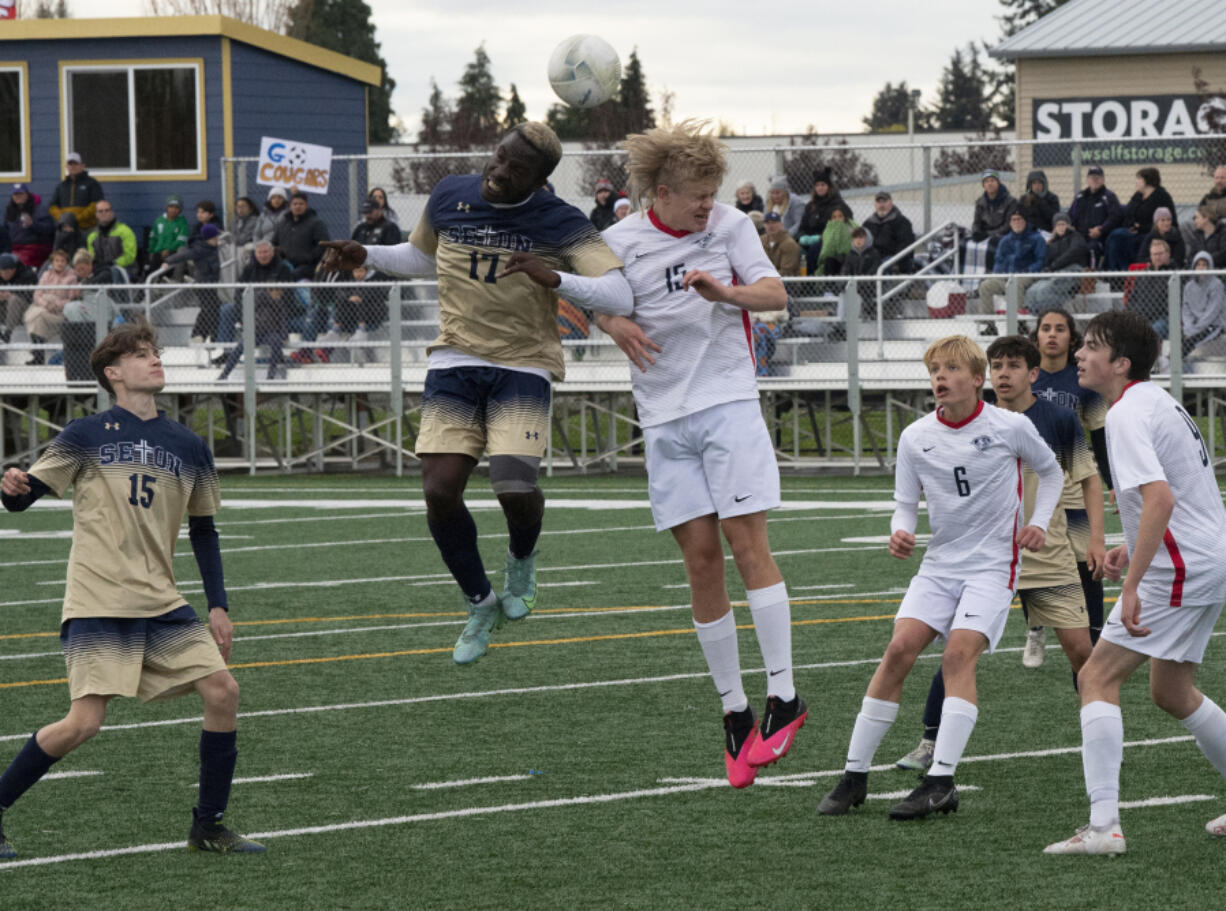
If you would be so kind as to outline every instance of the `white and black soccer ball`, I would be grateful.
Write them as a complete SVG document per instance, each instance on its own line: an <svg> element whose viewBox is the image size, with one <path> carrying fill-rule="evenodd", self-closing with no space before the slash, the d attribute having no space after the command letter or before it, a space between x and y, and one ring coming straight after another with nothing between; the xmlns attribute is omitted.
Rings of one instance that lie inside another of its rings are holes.
<svg viewBox="0 0 1226 911"><path fill-rule="evenodd" d="M621 65L616 50L607 42L598 36L581 34L564 39L553 51L548 66L548 78L555 93L568 105L581 108L595 107L613 97L619 88L621 76Z"/></svg>

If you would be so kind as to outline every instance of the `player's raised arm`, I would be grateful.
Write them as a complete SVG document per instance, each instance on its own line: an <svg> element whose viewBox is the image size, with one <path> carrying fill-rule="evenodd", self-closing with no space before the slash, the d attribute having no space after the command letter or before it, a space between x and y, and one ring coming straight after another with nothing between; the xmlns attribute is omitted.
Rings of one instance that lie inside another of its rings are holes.
<svg viewBox="0 0 1226 911"><path fill-rule="evenodd" d="M610 269L601 275L592 277L554 270L539 258L529 253L516 252L509 257L507 265L496 277L501 279L514 274L523 274L542 287L556 289L559 295L572 304L606 314L626 316L633 312L634 303L633 292L621 269Z"/></svg>

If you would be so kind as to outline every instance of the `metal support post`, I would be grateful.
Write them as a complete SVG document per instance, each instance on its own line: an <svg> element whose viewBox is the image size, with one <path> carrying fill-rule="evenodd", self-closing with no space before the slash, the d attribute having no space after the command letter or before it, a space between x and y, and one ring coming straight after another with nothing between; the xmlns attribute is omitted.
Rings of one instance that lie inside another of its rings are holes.
<svg viewBox="0 0 1226 911"><path fill-rule="evenodd" d="M848 385L847 395L849 411L852 419L853 435L853 454L854 474L858 476L861 472L861 399L859 378L860 301L857 281L852 280L846 284L844 291L844 307L847 347Z"/></svg>

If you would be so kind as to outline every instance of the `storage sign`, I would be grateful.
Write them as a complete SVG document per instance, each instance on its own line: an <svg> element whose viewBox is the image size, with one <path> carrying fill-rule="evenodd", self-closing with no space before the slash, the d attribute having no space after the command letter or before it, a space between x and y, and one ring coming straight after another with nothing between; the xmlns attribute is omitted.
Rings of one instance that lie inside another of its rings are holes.
<svg viewBox="0 0 1226 911"><path fill-rule="evenodd" d="M326 194L328 190L332 151L329 147L269 137L262 137L257 179L257 184L302 190L309 193Z"/></svg>
<svg viewBox="0 0 1226 911"><path fill-rule="evenodd" d="M1214 96L1208 100L1193 94L1117 97L1035 99L1033 103L1033 136L1040 143L1035 150L1035 166L1058 166L1071 164L1072 142L1081 142L1082 164L1158 164L1199 163L1205 160L1205 135L1215 133L1215 124L1226 124L1226 98Z"/></svg>

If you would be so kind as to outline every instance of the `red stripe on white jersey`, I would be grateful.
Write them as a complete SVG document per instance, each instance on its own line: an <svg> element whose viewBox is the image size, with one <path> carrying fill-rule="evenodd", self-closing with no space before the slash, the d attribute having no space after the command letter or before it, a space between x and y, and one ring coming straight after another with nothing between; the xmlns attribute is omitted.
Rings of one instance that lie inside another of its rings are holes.
<svg viewBox="0 0 1226 911"><path fill-rule="evenodd" d="M1186 566L1174 537L1169 528L1164 533L1163 539L1174 568L1174 578L1171 590L1170 607L1182 607L1183 588L1186 577Z"/></svg>
<svg viewBox="0 0 1226 911"><path fill-rule="evenodd" d="M1010 567L1009 588L1014 588L1017 577L1017 570L1020 553L1017 541L1017 533L1020 529L1022 518L1023 485L1021 460L1019 457L1016 461L1017 473L1017 489L1018 503L1015 515L1013 544L1012 545L1012 559Z"/></svg>

